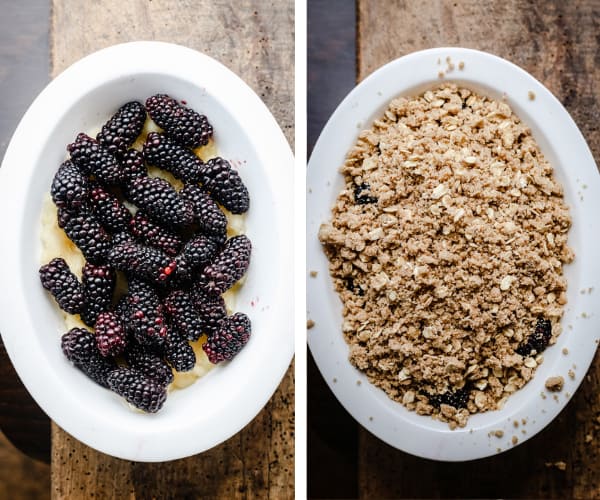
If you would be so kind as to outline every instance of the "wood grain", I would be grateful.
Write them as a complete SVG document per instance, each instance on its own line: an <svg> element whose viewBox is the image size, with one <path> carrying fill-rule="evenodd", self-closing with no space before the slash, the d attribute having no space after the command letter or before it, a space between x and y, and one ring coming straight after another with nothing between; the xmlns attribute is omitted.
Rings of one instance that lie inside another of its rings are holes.
<svg viewBox="0 0 600 500"><path fill-rule="evenodd" d="M52 74L56 75L76 60L92 52L117 43L136 40L159 40L177 43L199 50L217 59L234 71L264 100L284 131L289 142L293 145L294 34L292 1L199 1L189 0L133 1L109 0L101 2L81 2L77 0L53 0L52 37ZM148 464L119 460L94 451L76 440L55 425L52 431L52 498L125 498L129 497L150 498L289 498L293 497L294 447L294 379L292 365L268 405L245 429L221 445L200 455L168 463Z"/></svg>
<svg viewBox="0 0 600 500"><path fill-rule="evenodd" d="M501 2L476 0L450 1L408 1L358 0L358 76L359 82L384 63L413 51L439 46L460 46L487 51L508 59L524 68L550 89L567 108L585 136L597 162L600 157L600 95L596 89L600 77L600 41L598 34L600 19L600 2L590 0L573 2L510 0ZM416 458L393 449L361 429L359 441L359 489L361 498L402 497L469 497L600 498L600 356L596 355L594 362L576 395L555 421L537 436L509 452L483 460L461 464L440 463ZM568 468L563 472L543 464L560 460L566 462ZM586 443L586 435L593 435L594 441Z"/></svg>

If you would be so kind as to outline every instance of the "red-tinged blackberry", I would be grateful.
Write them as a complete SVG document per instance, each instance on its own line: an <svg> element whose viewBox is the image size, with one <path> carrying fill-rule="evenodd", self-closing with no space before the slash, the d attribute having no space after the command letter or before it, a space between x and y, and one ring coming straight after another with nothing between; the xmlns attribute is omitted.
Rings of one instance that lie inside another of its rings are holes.
<svg viewBox="0 0 600 500"><path fill-rule="evenodd" d="M82 272L82 282L84 297L85 301L81 311L81 319L89 326L93 327L100 313L108 311L111 307L116 280L116 273L111 267L103 265L95 265L88 262L84 266Z"/></svg>
<svg viewBox="0 0 600 500"><path fill-rule="evenodd" d="M251 324L249 319L244 313L237 313L222 320L217 329L214 333L202 347L208 357L210 362L214 364L232 359L243 347L248 342L251 332Z"/></svg>
<svg viewBox="0 0 600 500"><path fill-rule="evenodd" d="M53 179L51 190L51 196L53 201L57 207L71 207L75 209L82 207L86 203L89 191L88 180L86 176L74 165L72 161L67 160L60 166Z"/></svg>
<svg viewBox="0 0 600 500"><path fill-rule="evenodd" d="M121 171L122 183L126 185L138 178L147 176L147 169L143 153L133 148L129 149L118 157L118 161L121 167Z"/></svg>
<svg viewBox="0 0 600 500"><path fill-rule="evenodd" d="M204 164L200 158L195 155L192 151L178 144L165 135L154 132L148 134L143 150L147 163L172 173L176 178L180 179L186 183L194 184L199 182L201 177L201 172Z"/></svg>
<svg viewBox="0 0 600 500"><path fill-rule="evenodd" d="M442 404L448 405L458 409L466 408L469 398L469 390L466 386L455 391L449 390L442 394L431 394L425 393L429 400L429 403L435 408L439 409Z"/></svg>
<svg viewBox="0 0 600 500"><path fill-rule="evenodd" d="M216 203L205 190L196 185L188 184L179 192L181 197L191 202L193 208L195 220L198 222L200 230L206 234L213 235L219 237L226 237L227 229L227 218Z"/></svg>
<svg viewBox="0 0 600 500"><path fill-rule="evenodd" d="M204 268L201 277L201 281L206 291L214 295L219 295L223 293L239 280L245 273L250 263L251 247L251 241L244 235L239 235L231 238L226 242L222 250L215 258L213 262Z"/></svg>
<svg viewBox="0 0 600 500"><path fill-rule="evenodd" d="M63 229L70 240L80 249L87 260L93 263L102 263L106 258L111 246L110 236L102 226L93 214L84 212L73 212L67 209L58 208L58 225Z"/></svg>
<svg viewBox="0 0 600 500"><path fill-rule="evenodd" d="M195 308L199 315L203 332L210 336L215 332L218 327L220 322L227 316L226 306L223 297L219 295L211 295L201 288L200 284L195 284L190 294Z"/></svg>
<svg viewBox="0 0 600 500"><path fill-rule="evenodd" d="M133 235L140 243L157 248L169 255L175 255L180 251L183 246L183 242L180 236L154 222L145 214L143 210L138 210L134 217L130 223L130 230Z"/></svg>
<svg viewBox="0 0 600 500"><path fill-rule="evenodd" d="M147 280L157 284L164 283L176 269L176 263L174 259L162 251L156 248L145 246L133 241L126 241L126 242L116 245L109 251L107 260L110 265L133 276Z"/></svg>
<svg viewBox="0 0 600 500"><path fill-rule="evenodd" d="M166 386L172 382L174 378L172 370L166 362L154 351L147 349L136 343L131 344L127 348L125 352L125 359L128 363L129 367L142 373L147 377L154 380L161 385Z"/></svg>
<svg viewBox="0 0 600 500"><path fill-rule="evenodd" d="M116 369L116 364L111 360L102 357L96 344L95 335L87 330L80 328L73 328L62 336L61 343L62 350L66 357L79 369L90 378L100 385L107 388L107 379L110 373Z"/></svg>
<svg viewBox="0 0 600 500"><path fill-rule="evenodd" d="M186 339L181 335L172 331L167 340L164 351L165 358L172 367L178 372L184 372L192 370L196 362L195 352Z"/></svg>
<svg viewBox="0 0 600 500"><path fill-rule="evenodd" d="M98 179L108 184L112 184L119 183L121 179L121 168L114 155L109 152L108 149L100 145L97 141L81 132L77 137L75 142L68 145L67 148L71 156L73 163L79 167L83 173L94 175Z"/></svg>
<svg viewBox="0 0 600 500"><path fill-rule="evenodd" d="M93 212L104 228L111 232L119 232L127 230L131 219L131 214L124 204L114 195L98 184L94 184L91 189L89 197Z"/></svg>
<svg viewBox="0 0 600 500"><path fill-rule="evenodd" d="M190 296L187 292L180 290L173 290L164 300L165 311L170 318L172 324L187 340L196 341L203 334L203 325L198 313Z"/></svg>
<svg viewBox="0 0 600 500"><path fill-rule="evenodd" d="M149 378L140 372L126 368L120 367L110 373L107 379L107 386L116 393L123 397L131 404L137 408L149 413L156 413L163 405L167 396L166 387Z"/></svg>
<svg viewBox="0 0 600 500"><path fill-rule="evenodd" d="M540 317L537 321L534 332L527 338L526 342L516 349L517 353L523 356L529 356L534 349L538 355L545 350L549 344L552 334L552 328L551 321Z"/></svg>
<svg viewBox="0 0 600 500"><path fill-rule="evenodd" d="M135 101L127 103L118 109L118 110L101 129L96 138L99 143L108 149L112 154L124 152L127 148L133 144L142 131L146 118L146 112L142 103Z"/></svg>
<svg viewBox="0 0 600 500"><path fill-rule="evenodd" d="M125 329L118 316L112 312L103 312L98 315L95 326L96 338L98 349L103 357L114 357L121 354L124 350L127 344L127 339Z"/></svg>
<svg viewBox="0 0 600 500"><path fill-rule="evenodd" d="M194 148L207 144L213 134L213 130L206 117L183 105L165 94L158 94L148 98L145 103L149 114L153 121L161 127L175 141L184 146Z"/></svg>
<svg viewBox="0 0 600 500"><path fill-rule="evenodd" d="M84 303L84 295L82 286L76 276L70 270L64 259L60 258L55 258L39 269L40 279L43 287L51 293L61 309L71 314L76 314L80 312Z"/></svg>
<svg viewBox="0 0 600 500"><path fill-rule="evenodd" d="M155 348L159 348L163 346L168 332L166 320L163 313L163 308L159 296L152 286L138 279L132 278L129 281L129 288L126 296L127 304L127 321L124 322L127 329L135 338L138 343L144 346Z"/></svg>
<svg viewBox="0 0 600 500"><path fill-rule="evenodd" d="M130 201L142 209L152 218L158 222L168 227L190 225L193 221L193 211L191 205L180 197L176 190L172 187L170 183L163 179L155 177L140 177L132 182L127 189L127 195Z"/></svg>
<svg viewBox="0 0 600 500"><path fill-rule="evenodd" d="M229 162L221 158L217 157L209 160L203 167L201 181L204 187L216 201L222 204L226 209L235 214L240 214L246 212L249 207L249 194L247 189L237 171L232 168Z"/></svg>

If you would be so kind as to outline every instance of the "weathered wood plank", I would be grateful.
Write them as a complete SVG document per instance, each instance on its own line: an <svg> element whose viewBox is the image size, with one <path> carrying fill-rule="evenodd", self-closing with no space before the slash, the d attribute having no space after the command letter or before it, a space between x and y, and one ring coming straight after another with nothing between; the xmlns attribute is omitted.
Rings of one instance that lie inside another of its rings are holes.
<svg viewBox="0 0 600 500"><path fill-rule="evenodd" d="M223 0L201 1L188 0L80 2L76 0L53 0L52 37L52 74L57 74L79 58L96 50L121 42L147 39L174 42L199 50L219 60L243 78L266 103L284 131L289 142L293 145L293 91L294 87L293 54L293 2L247 1L234 2ZM92 450L53 425L52 438L52 492L54 498L89 498L92 494L104 498L197 498L236 498L259 497L288 498L293 497L294 445L294 379L292 366L275 394L262 412L242 431L221 445L200 455L172 462L156 464L134 463L113 458Z"/></svg>
<svg viewBox="0 0 600 500"><path fill-rule="evenodd" d="M597 91L597 83L600 79L598 25L600 17L600 4L592 0L583 0L578 2L509 0L501 2L475 0L419 2L408 0L358 0L358 77L360 81L384 63L413 51L438 46L461 46L487 51L508 59L526 69L548 87L568 109L584 135L597 161L600 157L600 95ZM556 421L536 437L511 451L495 457L466 464L446 464L415 458L389 447L362 429L359 448L359 491L362 498L401 497L491 497L600 498L600 457L598 441L600 432L600 358L598 354L579 391ZM546 468L544 462L566 461L567 471ZM586 444L587 435L592 435L595 440Z"/></svg>

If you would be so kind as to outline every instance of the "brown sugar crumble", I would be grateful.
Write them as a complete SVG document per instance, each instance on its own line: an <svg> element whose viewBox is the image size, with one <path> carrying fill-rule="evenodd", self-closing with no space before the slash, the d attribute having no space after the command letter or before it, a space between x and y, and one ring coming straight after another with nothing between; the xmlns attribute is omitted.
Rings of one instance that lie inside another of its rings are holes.
<svg viewBox="0 0 600 500"><path fill-rule="evenodd" d="M536 96L534 92L532 91L528 91L528 97L530 101L531 99L531 101L535 100Z"/></svg>
<svg viewBox="0 0 600 500"><path fill-rule="evenodd" d="M564 378L561 376L553 376L555 377L550 377L546 380L545 385L545 387L550 391L555 392L559 392L563 389L564 383Z"/></svg>
<svg viewBox="0 0 600 500"><path fill-rule="evenodd" d="M415 97L397 97L370 129L362 132L341 169L346 182L332 209L332 219L320 227L319 238L330 261L330 273L343 304L343 334L350 347L350 360L373 383L410 410L448 422L452 427L466 425L469 415L500 408L509 396L529 382L541 360L539 353L559 336L567 286L561 267L574 259L566 240L571 222L562 189L528 129L505 102L484 97L470 90L448 83ZM546 330L538 333L539 320L543 320Z"/></svg>
<svg viewBox="0 0 600 500"><path fill-rule="evenodd" d="M310 277L312 278L316 278L318 276L318 272L314 270L310 271Z"/></svg>
<svg viewBox="0 0 600 500"><path fill-rule="evenodd" d="M315 322L313 320L309 319L307 321L306 328L309 329L313 328L315 326Z"/></svg>

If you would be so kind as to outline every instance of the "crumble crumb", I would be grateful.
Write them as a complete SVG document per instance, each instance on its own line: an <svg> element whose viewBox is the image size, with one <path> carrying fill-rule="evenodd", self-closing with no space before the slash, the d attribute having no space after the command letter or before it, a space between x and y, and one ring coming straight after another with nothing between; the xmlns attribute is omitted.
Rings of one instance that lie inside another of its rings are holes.
<svg viewBox="0 0 600 500"><path fill-rule="evenodd" d="M513 445L519 444L518 443L519 440L517 436L513 435L511 441Z"/></svg>
<svg viewBox="0 0 600 500"><path fill-rule="evenodd" d="M531 99L531 101L535 100L536 96L534 92L532 91L528 91L528 97L530 101Z"/></svg>
<svg viewBox="0 0 600 500"><path fill-rule="evenodd" d="M574 380L575 379L575 375L574 371L570 369L568 372L568 376L572 379Z"/></svg>
<svg viewBox="0 0 600 500"><path fill-rule="evenodd" d="M566 462L562 461L558 461L556 462L546 462L545 465L548 469L549 468L553 467L559 470L564 471L566 470Z"/></svg>
<svg viewBox="0 0 600 500"><path fill-rule="evenodd" d="M568 355L569 352L568 347L567 349L566 347L562 349L562 354L564 355Z"/></svg>
<svg viewBox="0 0 600 500"><path fill-rule="evenodd" d="M310 277L314 278L318 276L318 272L314 270L311 270L310 273Z"/></svg>
<svg viewBox="0 0 600 500"><path fill-rule="evenodd" d="M459 70L463 70L465 66L465 65L464 61L460 61L458 64L458 66Z"/></svg>
<svg viewBox="0 0 600 500"><path fill-rule="evenodd" d="M439 71L438 74L438 78L444 78L445 73L443 72L445 71Z"/></svg>
<svg viewBox="0 0 600 500"><path fill-rule="evenodd" d="M585 437L585 443L588 444L592 442L594 440L593 435L594 434L588 433Z"/></svg>
<svg viewBox="0 0 600 500"><path fill-rule="evenodd" d="M315 326L315 322L313 320L309 319L307 321L306 327L307 329L311 329Z"/></svg>
<svg viewBox="0 0 600 500"><path fill-rule="evenodd" d="M498 438L502 438L504 436L504 432L501 430L495 430L497 431L493 431L493 435Z"/></svg>
<svg viewBox="0 0 600 500"><path fill-rule="evenodd" d="M369 130L363 131L340 170L346 182L335 203L330 221L321 225L318 236L330 261L330 273L343 304L343 334L350 347L350 361L375 385L411 410L464 428L470 414L498 409L510 395L528 383L544 357L528 343L541 317L551 324L549 344L554 344L561 331L560 320L566 300L566 283L561 267L575 258L566 241L571 222L561 187L527 127L514 114L508 104L447 83L413 98L396 97Z"/></svg>
<svg viewBox="0 0 600 500"><path fill-rule="evenodd" d="M550 377L546 380L545 385L545 387L549 390L553 392L559 392L563 389L564 383L564 378L561 376L553 376L555 377Z"/></svg>

